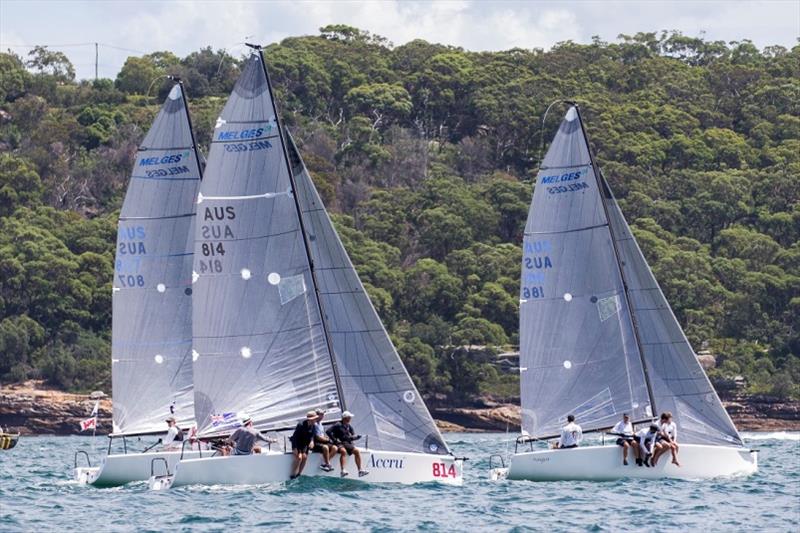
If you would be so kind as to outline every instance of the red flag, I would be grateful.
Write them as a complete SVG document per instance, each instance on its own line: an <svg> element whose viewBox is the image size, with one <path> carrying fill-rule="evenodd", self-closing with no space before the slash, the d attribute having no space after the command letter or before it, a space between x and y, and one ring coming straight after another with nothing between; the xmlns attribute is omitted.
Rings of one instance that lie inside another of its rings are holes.
<svg viewBox="0 0 800 533"><path fill-rule="evenodd" d="M94 417L83 420L80 424L82 432L88 429L96 428L96 419L97 418Z"/></svg>

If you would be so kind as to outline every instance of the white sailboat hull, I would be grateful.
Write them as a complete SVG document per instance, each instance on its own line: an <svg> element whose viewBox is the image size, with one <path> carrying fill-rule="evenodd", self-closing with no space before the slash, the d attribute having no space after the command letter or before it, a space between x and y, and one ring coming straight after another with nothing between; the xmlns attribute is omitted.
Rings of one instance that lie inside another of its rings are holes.
<svg viewBox="0 0 800 533"><path fill-rule="evenodd" d="M119 454L108 455L101 459L100 465L95 467L78 467L74 469L74 478L78 483L102 487L117 486L136 481L147 481L151 476L151 466L154 473L165 473L166 466L171 474L181 458L181 451L159 451L155 452ZM183 458L198 458L201 453L197 451L184 451ZM204 454L209 455L214 452L209 451Z"/></svg>
<svg viewBox="0 0 800 533"><path fill-rule="evenodd" d="M198 484L207 485L245 485L289 481L293 459L293 454L272 452L245 456L213 457L180 461L175 470L174 476L155 476L150 479L150 489L161 490L173 487ZM363 467L370 472L367 476L359 477L353 456L348 457L346 468L350 475L347 479L376 483L391 483L410 484L424 482L435 482L460 486L463 481L463 461L449 456L415 453L372 450L361 450ZM326 472L320 469L321 455L315 453L310 455L302 476L341 478L338 457L331 462L334 467L334 471Z"/></svg>
<svg viewBox="0 0 800 533"><path fill-rule="evenodd" d="M514 454L507 469L496 469L492 471L492 479L505 478L516 480L551 481L572 480L608 481L627 477L649 479L671 478L686 479L708 479L717 477L754 474L757 470L757 451L739 447L681 444L678 456L681 467L671 464L671 454L666 453L660 457L656 467L638 467L629 449L628 467L622 464L622 449L617 446L590 446L560 450L546 450Z"/></svg>

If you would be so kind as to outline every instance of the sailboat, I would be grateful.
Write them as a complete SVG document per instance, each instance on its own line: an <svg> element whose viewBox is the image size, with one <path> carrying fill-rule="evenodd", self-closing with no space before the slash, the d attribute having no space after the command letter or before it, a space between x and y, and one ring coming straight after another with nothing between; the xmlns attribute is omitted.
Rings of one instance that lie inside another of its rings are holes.
<svg viewBox="0 0 800 533"><path fill-rule="evenodd" d="M181 460L171 473L150 478L150 488L157 490L192 484L257 484L289 480L293 458L285 438L310 409L326 409L326 421L335 422L347 408L355 413L354 426L364 436L361 454L369 476L358 478L352 458L347 462L353 478L371 482L412 483L426 481L461 484L463 461L453 457L399 358L344 249L297 150L280 121L262 51L255 46L215 127L204 180L197 201L198 220L194 267L194 368L195 406L200 439L229 436L246 412L260 432L284 438L282 444L248 456L217 456ZM340 473L320 470L320 455L312 453L302 475L339 477Z"/></svg>
<svg viewBox="0 0 800 533"><path fill-rule="evenodd" d="M149 479L154 459L175 466L181 455L181 451L128 452L128 438L167 433L166 417L175 416L181 429L191 428L194 424L191 345L192 279L192 259L194 242L195 202L202 174L200 158L193 133L183 84L177 79L139 148L119 219L112 299L112 357L113 431L109 437L108 452L96 467L91 465L88 452L76 452L74 476L78 482L100 486L111 486ZM116 438L122 441L124 453L112 453L112 443ZM80 454L84 456L88 466L77 467ZM186 455L198 453L187 450Z"/></svg>
<svg viewBox="0 0 800 533"><path fill-rule="evenodd" d="M533 480L609 480L625 477L694 479L756 472L757 452L747 449L708 379L665 298L591 152L578 105L570 105L539 170L524 235L520 299L520 354L522 425L523 433L507 468L494 469L491 476ZM585 433L607 431L627 413L632 422L648 426L658 413L671 411L678 428L680 467L665 458L655 467L623 466L620 447L595 445L566 449L537 449L537 442L557 437L571 413Z"/></svg>
<svg viewBox="0 0 800 533"><path fill-rule="evenodd" d="M16 433L6 432L0 426L0 450L4 450L2 451L13 449L17 444L19 440L20 434Z"/></svg>

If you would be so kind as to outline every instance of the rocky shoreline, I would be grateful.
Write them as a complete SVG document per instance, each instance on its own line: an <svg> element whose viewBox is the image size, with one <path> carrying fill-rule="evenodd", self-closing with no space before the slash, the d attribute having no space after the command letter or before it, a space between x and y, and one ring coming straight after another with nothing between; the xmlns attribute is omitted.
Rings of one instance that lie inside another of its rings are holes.
<svg viewBox="0 0 800 533"><path fill-rule="evenodd" d="M72 394L45 388L41 382L31 381L25 383L0 387L0 425L7 430L27 435L67 435L80 434L80 422L89 417L96 400L85 394ZM723 402L740 431L800 431L800 401L782 401L774 398L737 395L723 398ZM518 405L485 403L468 407L432 407L431 412L442 431L519 432L520 410ZM97 434L109 433L111 426L111 400L103 397L100 401Z"/></svg>

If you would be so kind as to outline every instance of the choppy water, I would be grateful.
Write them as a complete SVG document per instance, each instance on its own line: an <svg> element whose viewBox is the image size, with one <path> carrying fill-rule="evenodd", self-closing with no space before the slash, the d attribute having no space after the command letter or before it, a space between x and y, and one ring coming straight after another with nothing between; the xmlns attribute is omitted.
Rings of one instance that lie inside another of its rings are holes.
<svg viewBox="0 0 800 533"><path fill-rule="evenodd" d="M612 531L638 529L653 531L796 531L800 530L800 433L745 434L747 445L761 450L759 474L746 478L695 482L668 480L659 482L625 481L599 483L579 482L538 483L519 481L490 482L487 475L489 454L506 452L507 436L492 434L450 434L446 436L455 453L473 458L466 464L463 488L427 484L412 486L379 486L348 480L302 478L295 483L247 487L187 487L159 493L149 492L145 483L107 490L77 485L70 480L74 450L92 447L91 437L27 437L11 452L0 452L0 531L50 531L61 529L84 531L233 531L245 529L327 531L386 531L409 530L436 531Z"/></svg>

